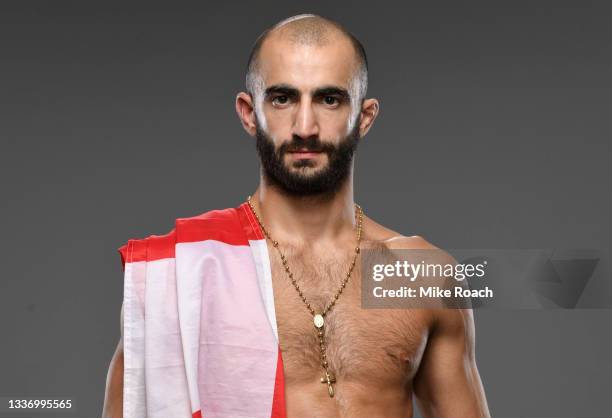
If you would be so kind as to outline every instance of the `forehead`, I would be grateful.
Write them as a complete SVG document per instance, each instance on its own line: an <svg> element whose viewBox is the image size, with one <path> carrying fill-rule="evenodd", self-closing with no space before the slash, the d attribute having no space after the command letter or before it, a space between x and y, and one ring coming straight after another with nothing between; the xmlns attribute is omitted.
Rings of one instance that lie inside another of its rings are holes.
<svg viewBox="0 0 612 418"><path fill-rule="evenodd" d="M301 90L308 90L323 86L335 86L349 88L349 84L356 71L356 59L353 46L348 39L338 36L333 37L323 44L309 43L301 43L277 36L270 36L262 45L259 55L259 72L266 87L278 84L288 84L296 87Z"/></svg>

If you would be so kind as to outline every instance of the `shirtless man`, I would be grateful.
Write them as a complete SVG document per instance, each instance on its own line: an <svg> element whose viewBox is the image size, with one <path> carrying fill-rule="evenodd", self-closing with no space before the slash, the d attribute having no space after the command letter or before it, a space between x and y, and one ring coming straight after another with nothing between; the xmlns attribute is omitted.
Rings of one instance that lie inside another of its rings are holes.
<svg viewBox="0 0 612 418"><path fill-rule="evenodd" d="M252 196L253 207L285 256L289 267L308 303L319 312L336 296L339 282L346 276L355 253L356 220L353 196L353 154L358 142L366 135L378 115L379 105L376 99L366 98L367 68L365 53L359 41L337 24L319 16L301 15L283 21L264 33L255 44L249 62L246 91L236 97L236 109L245 130L256 139L262 168L260 185ZM471 310L454 309L421 309L391 310L362 309L359 262L355 267L346 286L325 318L326 353L329 367L335 378L333 397L328 396L328 385L321 383L322 369L317 336L313 332L313 318L288 276L277 250L268 239L279 339L284 365L286 408L288 418L337 417L413 417L413 395L426 418L487 418L489 413L474 355L474 324ZM361 247L432 249L436 248L419 236L406 237L384 227L363 215ZM109 370L103 417L121 417L123 357L120 341Z"/></svg>

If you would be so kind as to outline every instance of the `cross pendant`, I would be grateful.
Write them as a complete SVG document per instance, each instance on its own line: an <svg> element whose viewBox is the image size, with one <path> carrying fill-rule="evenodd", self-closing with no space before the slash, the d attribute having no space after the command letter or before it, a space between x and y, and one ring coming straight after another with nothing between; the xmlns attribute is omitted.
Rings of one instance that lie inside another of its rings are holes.
<svg viewBox="0 0 612 418"><path fill-rule="evenodd" d="M328 386L328 393L330 397L334 397L334 390L332 384L337 382L336 381L335 377L326 370L325 375L324 377L321 377L321 383L329 385Z"/></svg>

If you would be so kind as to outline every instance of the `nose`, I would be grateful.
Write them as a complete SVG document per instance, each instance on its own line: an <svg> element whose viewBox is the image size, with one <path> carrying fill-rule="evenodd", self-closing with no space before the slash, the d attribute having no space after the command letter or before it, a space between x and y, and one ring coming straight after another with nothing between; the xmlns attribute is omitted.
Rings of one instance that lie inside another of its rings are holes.
<svg viewBox="0 0 612 418"><path fill-rule="evenodd" d="M307 97L303 97L298 108L297 107L293 130L293 134L303 139L307 139L315 137L319 135L319 127L316 115L312 106L312 100Z"/></svg>

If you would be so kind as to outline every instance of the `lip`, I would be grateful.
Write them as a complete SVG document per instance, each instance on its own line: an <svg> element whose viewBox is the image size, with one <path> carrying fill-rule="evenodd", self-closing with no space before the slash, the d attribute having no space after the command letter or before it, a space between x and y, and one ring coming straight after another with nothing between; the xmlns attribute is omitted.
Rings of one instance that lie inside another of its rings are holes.
<svg viewBox="0 0 612 418"><path fill-rule="evenodd" d="M295 152L290 152L288 153L298 158L312 158L317 156L321 154L321 152L307 151L293 151Z"/></svg>

